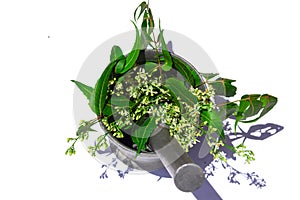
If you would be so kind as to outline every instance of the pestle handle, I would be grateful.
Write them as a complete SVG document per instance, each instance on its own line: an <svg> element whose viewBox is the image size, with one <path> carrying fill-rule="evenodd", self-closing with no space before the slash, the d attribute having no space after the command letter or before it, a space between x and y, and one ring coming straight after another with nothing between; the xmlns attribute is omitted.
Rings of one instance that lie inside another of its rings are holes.
<svg viewBox="0 0 300 200"><path fill-rule="evenodd" d="M200 166L194 163L186 152L182 148L175 138L171 137L169 131L168 127L163 125L159 125L154 131L149 139L150 144L156 154L157 154L164 166L172 177L173 177L176 187L182 191L187 192L192 192L198 189L202 184L205 178L204 177L203 171Z"/></svg>

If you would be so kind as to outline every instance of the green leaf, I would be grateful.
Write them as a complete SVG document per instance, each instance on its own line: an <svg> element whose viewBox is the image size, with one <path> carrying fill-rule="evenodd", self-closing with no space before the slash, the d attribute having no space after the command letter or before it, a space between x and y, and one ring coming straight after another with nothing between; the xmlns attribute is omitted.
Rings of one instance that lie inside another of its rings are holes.
<svg viewBox="0 0 300 200"><path fill-rule="evenodd" d="M159 65L157 63L153 62L147 61L144 66L145 70L145 72L151 72Z"/></svg>
<svg viewBox="0 0 300 200"><path fill-rule="evenodd" d="M78 81L72 80L70 80L76 84L76 85L87 98L88 99L89 99L93 91L93 88L82 83Z"/></svg>
<svg viewBox="0 0 300 200"><path fill-rule="evenodd" d="M182 60L181 59L174 56L172 56L174 65L174 67L189 83L194 87L196 87L202 83L202 82L198 74L190 65L186 63Z"/></svg>
<svg viewBox="0 0 300 200"><path fill-rule="evenodd" d="M125 78L125 76L120 76L117 81L117 83L121 83Z"/></svg>
<svg viewBox="0 0 300 200"><path fill-rule="evenodd" d="M70 80L76 84L76 85L87 98L89 100L89 104L92 111L95 112L94 106L91 106L91 102L90 102L91 100L90 99L92 95L94 89L93 88L82 83L74 80Z"/></svg>
<svg viewBox="0 0 300 200"><path fill-rule="evenodd" d="M112 95L111 100L111 104L116 106L123 107L129 106L131 103L129 99L123 95L120 96Z"/></svg>
<svg viewBox="0 0 300 200"><path fill-rule="evenodd" d="M236 103L230 102L231 103L227 103L220 107L220 111L222 118L223 116L225 120L226 119L231 116L237 111L238 107L238 105Z"/></svg>
<svg viewBox="0 0 300 200"><path fill-rule="evenodd" d="M260 97L260 100L263 104L263 109L260 115L260 117L264 116L266 114L277 104L278 100L277 98L273 96L268 94L265 94Z"/></svg>
<svg viewBox="0 0 300 200"><path fill-rule="evenodd" d="M251 94L253 95L243 95L241 98L239 106L236 114L235 115L236 119L234 128L236 132L236 128L239 121L244 120L247 118L257 115L262 108L263 106L263 104L259 99L261 95L255 94Z"/></svg>
<svg viewBox="0 0 300 200"><path fill-rule="evenodd" d="M163 32L160 25L160 21L159 23L159 28L160 32L159 36L159 40L161 44L163 56L165 60L164 64L162 65L162 69L165 71L167 71L171 70L172 66L172 58L169 51L168 50L164 39Z"/></svg>
<svg viewBox="0 0 300 200"><path fill-rule="evenodd" d="M144 30L142 28L141 37L141 41L142 49L146 49L148 46L149 44L150 48L151 46L153 50L154 49L156 48L150 43L154 41L153 40L149 34Z"/></svg>
<svg viewBox="0 0 300 200"><path fill-rule="evenodd" d="M192 94L186 87L184 83L184 82L172 77L173 78L168 78L166 81L165 87L166 87L178 97L180 98L180 101L178 102L184 102L191 106L193 106L198 102L197 97Z"/></svg>
<svg viewBox="0 0 300 200"><path fill-rule="evenodd" d="M134 24L136 31L136 37L134 45L131 51L126 58L126 63L124 67L121 71L116 71L117 74L123 74L125 73L133 67L139 55L139 54L141 47L141 38L139 34L139 31L135 23L133 21L132 23Z"/></svg>
<svg viewBox="0 0 300 200"><path fill-rule="evenodd" d="M249 105L248 109L245 110L243 117L243 119L245 119L249 117L255 116L262 108L262 103L258 98L262 95L248 95L250 96L246 97L250 99L246 101L249 101Z"/></svg>
<svg viewBox="0 0 300 200"><path fill-rule="evenodd" d="M91 132L95 132L95 130L91 128L96 122L91 122L94 120L89 120L91 121L86 121L85 123L80 125L77 130L76 132L76 136L80 136L83 137L87 136L88 138L88 134L86 133Z"/></svg>
<svg viewBox="0 0 300 200"><path fill-rule="evenodd" d="M247 110L250 104L250 102L245 98L248 98L249 95L245 95L243 96L242 96L239 106L239 107L236 114L235 115L236 119L234 127L234 131L236 132L236 128L238 123L244 116L243 116L245 111Z"/></svg>
<svg viewBox="0 0 300 200"><path fill-rule="evenodd" d="M116 73L123 70L125 65L126 60L124 55L121 59L120 57L120 59L117 63L115 69L115 71Z"/></svg>
<svg viewBox="0 0 300 200"><path fill-rule="evenodd" d="M89 104L93 111L98 115L102 115L105 104L105 102L107 97L108 83L110 79L112 72L116 62L111 62L106 68L99 79L98 80L95 86L92 94L90 98L90 102Z"/></svg>
<svg viewBox="0 0 300 200"><path fill-rule="evenodd" d="M231 84L236 81L234 80L222 78L218 78L216 81L212 81L207 84L209 84L214 88L216 96L217 95L229 97L235 96L237 88L233 85Z"/></svg>
<svg viewBox="0 0 300 200"><path fill-rule="evenodd" d="M144 12L143 20L141 26L142 30L145 31L146 31L148 23L148 13L146 12Z"/></svg>
<svg viewBox="0 0 300 200"><path fill-rule="evenodd" d="M115 46L112 47L110 57L110 62L112 62L118 60L119 60L119 59L124 57L123 53L120 47L115 45Z"/></svg>
<svg viewBox="0 0 300 200"><path fill-rule="evenodd" d="M210 80L210 79L214 78L220 74L217 73L200 73L206 80Z"/></svg>
<svg viewBox="0 0 300 200"><path fill-rule="evenodd" d="M156 127L155 119L153 118L149 118L144 122L143 126L141 126L135 130L132 136L131 135L132 140L137 146L138 148L136 157L142 150L145 150L146 146L146 144L150 136Z"/></svg>
<svg viewBox="0 0 300 200"><path fill-rule="evenodd" d="M217 130L217 133L223 141L225 138L223 127L223 124L218 113L214 110L209 111L205 110L204 109L201 113L201 118L202 122L207 122L208 126L211 126Z"/></svg>
<svg viewBox="0 0 300 200"><path fill-rule="evenodd" d="M277 104L278 100L277 98L271 95L265 94L261 96L259 100L262 103L261 108L262 110L260 114L257 118L250 120L245 121L247 120L244 120L240 122L246 123L250 123L254 122L258 120L266 114L271 110L272 110L275 105Z"/></svg>
<svg viewBox="0 0 300 200"><path fill-rule="evenodd" d="M148 19L148 17L147 12L145 12L143 18L143 20L141 26L141 42L143 49L146 49L147 47L150 43L151 39L150 40L148 39L152 37L147 33Z"/></svg>
<svg viewBox="0 0 300 200"><path fill-rule="evenodd" d="M144 0L136 9L134 12L134 17L135 21L138 20L147 7L147 4ZM136 16L137 12L140 7L140 12L138 16Z"/></svg>
<svg viewBox="0 0 300 200"><path fill-rule="evenodd" d="M112 115L113 114L113 110L110 104L108 104L110 103L106 104L103 110L103 115L108 117Z"/></svg>
<svg viewBox="0 0 300 200"><path fill-rule="evenodd" d="M151 9L149 7L148 12L149 16L148 17L148 34L150 35L152 33L155 26L155 25Z"/></svg>

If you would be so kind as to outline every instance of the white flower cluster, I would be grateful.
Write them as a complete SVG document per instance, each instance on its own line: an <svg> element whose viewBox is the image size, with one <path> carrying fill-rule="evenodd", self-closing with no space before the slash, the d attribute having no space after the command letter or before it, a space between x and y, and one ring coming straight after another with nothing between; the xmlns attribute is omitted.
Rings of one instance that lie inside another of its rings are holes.
<svg viewBox="0 0 300 200"><path fill-rule="evenodd" d="M198 102L192 106L189 105L178 98L178 102L182 105L177 105L172 99L170 92L166 87L163 87L159 78L154 76L150 73L145 72L145 69L141 67L137 67L125 75L124 76L121 81L112 80L111 85L115 84L114 90L110 93L118 96L125 95L137 105L132 109L128 107L124 107L114 106L114 110L121 116L111 123L102 120L108 131L112 131L116 137L123 137L121 129L132 125L134 121L136 121L147 114L151 117L154 117L157 125L163 123L168 125L170 130L170 135L176 139L186 151L198 142L197 138L203 134L203 129L201 128L207 124L202 123L200 119L201 111L203 109L209 110L214 108L213 104L210 99L214 94L213 88L211 87L204 91L200 90L201 89L191 87L189 91L198 98Z"/></svg>
<svg viewBox="0 0 300 200"><path fill-rule="evenodd" d="M167 125L171 124L180 117L180 108L176 105L173 103L163 102L165 103L160 104L156 104L152 105L148 111L148 114L156 119L156 124L162 124L160 123L169 124Z"/></svg>
<svg viewBox="0 0 300 200"><path fill-rule="evenodd" d="M195 95L198 99L198 103L191 106L185 102L181 102L182 107L185 112L181 114L180 120L174 121L168 125L170 126L170 134L176 138L177 140L186 151L198 142L197 138L203 134L203 130L202 127L206 125L206 122L202 123L200 117L202 108L209 110L214 108L214 106L210 99L213 97L214 93L213 88L209 87L207 90L203 91L197 88L190 87L190 92Z"/></svg>
<svg viewBox="0 0 300 200"><path fill-rule="evenodd" d="M147 113L151 116L152 115L155 117L160 118L164 118L166 113L170 110L169 108L173 107L174 105L167 102L169 99L170 95L167 90L166 90L151 82L142 86L142 88L136 89L140 91L137 100L139 99L140 103L139 104L132 114L132 118L136 120L140 119L141 117Z"/></svg>
<svg viewBox="0 0 300 200"><path fill-rule="evenodd" d="M213 102L210 100L215 94L214 90L211 85L208 85L208 88L204 91L203 91L198 88L194 88L191 86L189 91L196 96L198 100L198 104L201 110L202 109L207 109L214 108Z"/></svg>
<svg viewBox="0 0 300 200"><path fill-rule="evenodd" d="M109 123L107 117L104 117L102 120L103 125L105 126L108 131L112 132L114 137L119 138L123 138L124 136L120 128L120 125L123 123L120 121L115 121L111 123Z"/></svg>
<svg viewBox="0 0 300 200"><path fill-rule="evenodd" d="M199 129L200 121L200 114L199 105L197 104L193 105L195 106L190 106L186 103L182 101L182 107L185 112L181 114L181 118L176 121L174 121L169 125L170 127L170 134L176 138L177 140L186 151L198 142L197 137L201 136L201 130Z"/></svg>
<svg viewBox="0 0 300 200"><path fill-rule="evenodd" d="M152 78L152 75L150 73L146 73L144 68L139 68L139 71L137 72L137 76L135 76L136 83L135 83L129 87L129 90L130 96L136 99L138 99L140 96L145 94L146 96L150 95L151 96L158 94L158 91L154 90L158 88L159 88L161 93L167 93L166 91L162 90L161 85L161 84L159 81L158 77L156 77Z"/></svg>

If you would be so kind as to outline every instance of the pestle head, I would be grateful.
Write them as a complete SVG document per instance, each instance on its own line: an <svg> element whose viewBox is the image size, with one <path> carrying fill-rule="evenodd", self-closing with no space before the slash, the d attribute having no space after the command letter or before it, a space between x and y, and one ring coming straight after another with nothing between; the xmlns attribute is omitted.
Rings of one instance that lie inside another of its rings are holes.
<svg viewBox="0 0 300 200"><path fill-rule="evenodd" d="M176 139L170 136L169 130L167 126L159 125L156 129L152 134L150 138L150 144L155 152L158 156L169 173L173 177L176 187L180 190L186 192L192 192L200 188L205 178L203 171L200 166L194 163L186 152L182 148Z"/></svg>
<svg viewBox="0 0 300 200"><path fill-rule="evenodd" d="M174 178L174 182L177 188L184 192L193 192L200 188L205 178L204 175L203 171L201 168L201 167L196 164L192 163L188 163L183 165L176 170Z"/></svg>

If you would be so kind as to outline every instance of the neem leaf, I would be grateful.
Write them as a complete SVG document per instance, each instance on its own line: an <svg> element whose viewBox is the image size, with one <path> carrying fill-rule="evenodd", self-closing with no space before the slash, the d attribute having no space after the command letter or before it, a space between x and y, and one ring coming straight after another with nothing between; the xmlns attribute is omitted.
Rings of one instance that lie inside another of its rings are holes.
<svg viewBox="0 0 300 200"><path fill-rule="evenodd" d="M210 80L210 79L214 78L220 74L217 73L200 73L206 80Z"/></svg>
<svg viewBox="0 0 300 200"><path fill-rule="evenodd" d="M156 68L158 64L154 62L147 61L144 66L146 72L151 72Z"/></svg>
<svg viewBox="0 0 300 200"><path fill-rule="evenodd" d="M118 61L116 65L115 70L116 73L123 70L124 68L124 67L126 60L124 55L123 57L121 57L119 61Z"/></svg>
<svg viewBox="0 0 300 200"><path fill-rule="evenodd" d="M89 100L89 104L92 111L95 112L94 107L95 106L91 106L90 102L90 98L93 92L93 88L82 83L78 81L72 80L70 80L76 84L76 85L87 98Z"/></svg>
<svg viewBox="0 0 300 200"><path fill-rule="evenodd" d="M116 106L123 107L128 106L133 102L129 102L131 101L126 97L123 95L118 96L114 95L112 95L111 98L111 104Z"/></svg>
<svg viewBox="0 0 300 200"><path fill-rule="evenodd" d="M146 31L148 23L148 16L147 12L144 12L143 20L141 26L142 30L145 31Z"/></svg>
<svg viewBox="0 0 300 200"><path fill-rule="evenodd" d="M105 105L102 113L103 115L104 116L109 117L113 115L113 113L117 113L117 111L113 105L112 106L111 99L109 99L107 103Z"/></svg>
<svg viewBox="0 0 300 200"><path fill-rule="evenodd" d="M162 69L165 71L167 71L171 70L172 66L172 58L169 51L168 50L163 36L163 32L160 25L160 20L159 22L159 28L160 32L159 36L159 40L161 44L163 56L165 60L164 64L162 65Z"/></svg>
<svg viewBox="0 0 300 200"><path fill-rule="evenodd" d="M236 133L236 129L238 122L245 116L243 116L245 111L249 108L250 102L249 103L250 97L248 101L248 99L249 95L245 95L243 96L242 96L237 112L235 115L236 119L234 129Z"/></svg>
<svg viewBox="0 0 300 200"><path fill-rule="evenodd" d="M155 119L150 117L151 118L146 119L143 125L136 129L131 137L133 142L137 145L138 149L137 151L137 155L143 150L145 150L146 146L145 146L150 136L156 127Z"/></svg>
<svg viewBox="0 0 300 200"><path fill-rule="evenodd" d="M118 71L122 71L124 67L125 63L125 56L124 56L122 51L120 47L115 45L115 46L112 47L110 57L110 62L112 62L117 61L116 68L115 67L116 72Z"/></svg>
<svg viewBox="0 0 300 200"><path fill-rule="evenodd" d="M181 59L174 56L172 56L174 67L193 87L195 87L201 84L202 81L201 80L197 72L189 65L183 61Z"/></svg>
<svg viewBox="0 0 300 200"><path fill-rule="evenodd" d="M209 84L214 88L216 96L217 95L229 97L235 96L237 88L233 85L231 84L236 81L234 80L222 78L218 78L217 80L209 82L207 83Z"/></svg>
<svg viewBox="0 0 300 200"><path fill-rule="evenodd" d="M251 95L245 95L241 97L240 103L236 114L235 115L236 119L234 129L235 127L235 132L238 122L240 122L240 121L245 123L249 121L245 120L250 117L252 117L258 114L263 108L264 111L264 106L267 106L267 104L265 100L265 95L262 96L257 94L253 94ZM258 120L261 116L257 117L259 118L254 119L254 121ZM271 108L272 109L276 103L273 106L273 102ZM252 121L253 123L253 120L249 120ZM262 117L264 115L263 113Z"/></svg>
<svg viewBox="0 0 300 200"><path fill-rule="evenodd" d="M139 54L141 47L141 38L139 34L139 31L135 23L133 21L132 23L134 24L136 31L136 37L134 45L131 51L126 58L126 63L124 67L121 71L116 71L117 74L123 74L125 73L133 67L139 55Z"/></svg>
<svg viewBox="0 0 300 200"><path fill-rule="evenodd" d="M228 103L224 104L221 108L220 106L220 112L222 116L222 118L223 116L225 120L226 119L234 114L237 110L238 109L238 105L235 103L233 102Z"/></svg>
<svg viewBox="0 0 300 200"><path fill-rule="evenodd" d="M247 123L251 123L256 121L262 117L270 111L277 103L278 99L275 97L271 95L265 94L261 96L259 100L262 104L261 103L261 108L262 110L259 116L256 118L252 120L246 120L248 121L244 120L240 122Z"/></svg>
<svg viewBox="0 0 300 200"><path fill-rule="evenodd" d="M225 138L223 127L223 124L218 113L214 110L209 111L205 110L204 110L202 111L201 112L201 121L204 122L206 121L208 124L208 126L211 126L216 129L217 133L221 138L223 141Z"/></svg>
<svg viewBox="0 0 300 200"><path fill-rule="evenodd" d="M148 39L152 37L147 33L148 20L148 16L147 12L144 12L143 20L141 26L141 42L143 49L146 49L149 44L150 44L151 40Z"/></svg>
<svg viewBox="0 0 300 200"><path fill-rule="evenodd" d="M148 12L149 12L148 15L149 13L148 22L148 27L149 25L148 32L149 35L152 33L155 26L155 25L151 9L149 7Z"/></svg>
<svg viewBox="0 0 300 200"><path fill-rule="evenodd" d="M263 109L260 115L260 117L264 116L266 114L277 104L278 100L277 98L273 96L268 94L265 94L260 97L260 100L263 104Z"/></svg>
<svg viewBox="0 0 300 200"><path fill-rule="evenodd" d="M110 79L112 72L116 62L112 62L107 66L101 76L98 80L95 86L92 94L90 98L90 102L89 104L92 108L92 109L97 115L101 115L103 111L105 104L105 103L107 96L108 83Z"/></svg>
<svg viewBox="0 0 300 200"><path fill-rule="evenodd" d="M120 47L115 45L115 46L112 47L110 57L110 62L116 61L117 60L123 57L124 57L123 53Z"/></svg>
<svg viewBox="0 0 300 200"><path fill-rule="evenodd" d="M106 104L103 110L103 115L108 117L112 115L113 114L113 110L111 106L111 104Z"/></svg>
<svg viewBox="0 0 300 200"><path fill-rule="evenodd" d="M147 7L147 4L144 0L136 9L134 12L134 17L135 21L138 20ZM140 12L138 16L136 16L137 12L137 11L140 7Z"/></svg>
<svg viewBox="0 0 300 200"><path fill-rule="evenodd" d="M248 95L248 97L246 95L246 99L247 98L249 99L246 101L249 101L249 105L248 109L246 109L243 115L243 119L245 119L249 117L255 116L262 108L262 103L258 98L262 95ZM243 97L245 98L245 96Z"/></svg>
<svg viewBox="0 0 300 200"><path fill-rule="evenodd" d="M175 104L176 105L179 107L180 111L182 110L182 106L179 100L178 99L177 95L172 91L164 85L159 86L165 90L168 90L168 92L171 98L170 98Z"/></svg>
<svg viewBox="0 0 300 200"><path fill-rule="evenodd" d="M76 85L87 98L88 99L89 99L92 93L93 89L93 88L84 84L80 82L75 80L70 80L76 84Z"/></svg>
<svg viewBox="0 0 300 200"><path fill-rule="evenodd" d="M193 95L186 87L184 83L184 82L172 77L173 78L168 78L166 81L165 87L166 87L178 97L180 98L179 102L183 101L184 102L190 105L190 106L194 106L197 102L198 101L196 96Z"/></svg>
<svg viewBox="0 0 300 200"><path fill-rule="evenodd" d="M142 49L146 49L148 45L154 49L155 47L150 43L153 42L153 40L149 34L144 30L142 28L141 35L141 39Z"/></svg>

